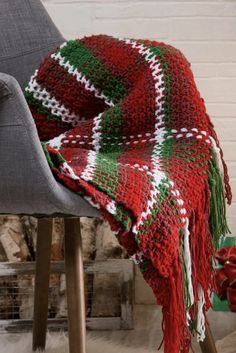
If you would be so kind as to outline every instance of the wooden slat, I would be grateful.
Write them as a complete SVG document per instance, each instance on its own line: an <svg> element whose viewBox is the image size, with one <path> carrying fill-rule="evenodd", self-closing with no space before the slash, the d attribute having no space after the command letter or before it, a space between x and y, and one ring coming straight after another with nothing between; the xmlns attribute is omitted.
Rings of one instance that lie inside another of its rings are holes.
<svg viewBox="0 0 236 353"><path fill-rule="evenodd" d="M105 261L96 261L84 262L84 271L87 273L121 273L123 277L123 280L121 292L121 317L115 317L87 318L87 328L92 330L133 329L133 313L134 291L134 265L132 261L128 259L109 259ZM8 262L2 262L0 265L0 276L11 276L27 274L35 274L35 262L14 263ZM19 331L22 325L24 330L32 325L32 321L28 320L0 320L0 332L4 326L4 330ZM51 262L51 273L64 273L64 261L58 262ZM58 319L48 319L48 324L51 328L57 326L64 330L64 324L59 324ZM65 323L66 319L62 319Z"/></svg>
<svg viewBox="0 0 236 353"><path fill-rule="evenodd" d="M208 323L206 326L206 336L204 341L202 342L200 342L200 346L202 353L217 353L217 351L214 339L209 325Z"/></svg>
<svg viewBox="0 0 236 353"><path fill-rule="evenodd" d="M46 340L48 309L49 282L50 278L50 264L52 237L52 218L43 218L38 220L37 244L36 249L35 279L34 302L34 310L33 333L33 343L32 345L33 351L40 350L45 350Z"/></svg>
<svg viewBox="0 0 236 353"><path fill-rule="evenodd" d="M86 273L95 273L93 272L102 273L120 273L121 271L126 272L130 272L133 268L133 264L130 260L126 259L109 259L105 261L84 262L84 269ZM0 276L10 276L26 274L33 274L35 271L35 262L0 262ZM65 271L64 264L63 260L58 262L54 261L55 262L51 262L51 273L61 273Z"/></svg>
<svg viewBox="0 0 236 353"><path fill-rule="evenodd" d="M121 319L120 317L104 317L100 318L86 318L86 328L89 330L119 330L122 328ZM22 320L0 320L0 333L7 332L27 332L32 330L33 320ZM61 318L63 319L48 319L47 324L49 331L59 331L63 330L64 331L68 330L67 319Z"/></svg>
<svg viewBox="0 0 236 353"><path fill-rule="evenodd" d="M65 260L66 286L67 300L68 322L69 350L70 353L87 353L86 344L86 316L85 301L84 278L82 243L80 220L79 218L69 218L65 220L65 234L64 238Z"/></svg>

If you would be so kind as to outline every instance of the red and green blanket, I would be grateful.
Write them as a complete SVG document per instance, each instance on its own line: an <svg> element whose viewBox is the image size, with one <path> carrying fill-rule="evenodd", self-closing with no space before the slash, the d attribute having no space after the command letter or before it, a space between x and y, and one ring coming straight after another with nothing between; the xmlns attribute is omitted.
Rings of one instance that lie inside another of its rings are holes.
<svg viewBox="0 0 236 353"><path fill-rule="evenodd" d="M58 180L99 209L102 215L109 223L116 236L129 255L139 266L145 279L152 289L163 311L164 353L185 353L189 351L191 333L196 332L199 340L203 340L205 333L205 313L210 306L209 294L214 287L212 261L219 237L228 231L225 216L225 196L231 202L231 195L226 168L217 137L205 108L204 102L197 89L189 63L181 52L172 46L156 41L116 38L105 35L96 35L68 41L59 47L43 61L26 88L25 95L33 115L44 150L53 173Z"/></svg>

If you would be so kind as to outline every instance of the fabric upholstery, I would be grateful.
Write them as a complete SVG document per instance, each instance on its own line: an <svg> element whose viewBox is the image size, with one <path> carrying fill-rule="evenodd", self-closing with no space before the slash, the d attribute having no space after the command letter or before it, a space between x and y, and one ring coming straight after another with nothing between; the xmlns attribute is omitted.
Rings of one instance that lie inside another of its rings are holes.
<svg viewBox="0 0 236 353"><path fill-rule="evenodd" d="M44 56L45 56L63 42L63 38L47 13L40 0L0 0L0 72L6 73L15 77L22 87L23 88L31 75L37 67Z"/></svg>
<svg viewBox="0 0 236 353"><path fill-rule="evenodd" d="M0 187L0 214L8 213L15 214L40 214L51 215L56 213L80 216L99 216L99 212L79 196L57 183L50 170L43 152L33 120L21 90L26 84L42 59L64 41L62 36L48 15L40 0L0 0L0 7L0 168L1 172Z"/></svg>
<svg viewBox="0 0 236 353"><path fill-rule="evenodd" d="M0 80L0 168L1 172L0 187L0 214L38 214L51 215L59 213L78 216L99 217L99 212L86 201L76 194L70 191L57 182L51 172L42 149L36 129L35 125L19 84L13 77L0 73Z"/></svg>

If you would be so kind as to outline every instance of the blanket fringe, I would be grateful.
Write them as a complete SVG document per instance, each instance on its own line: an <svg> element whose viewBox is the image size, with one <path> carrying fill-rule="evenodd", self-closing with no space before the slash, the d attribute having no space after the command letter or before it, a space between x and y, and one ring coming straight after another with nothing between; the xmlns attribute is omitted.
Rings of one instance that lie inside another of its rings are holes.
<svg viewBox="0 0 236 353"><path fill-rule="evenodd" d="M175 264L173 264L173 274L169 277L170 289L170 295L171 297L169 305L167 307L163 306L164 330L164 351L168 353L188 353L191 342L191 334L187 323L186 310L183 295L183 285L182 266L181 261L177 259Z"/></svg>
<svg viewBox="0 0 236 353"><path fill-rule="evenodd" d="M229 230L226 219L225 191L224 188L225 171L222 162L220 150L214 142L212 152L212 157L209 163L208 181L205 186L205 190L197 208L191 216L189 228L190 234L190 242L192 265L192 274L193 278L195 305L190 309L193 330L197 332L197 341L203 341L205 337L205 321L206 323L205 313L211 306L211 301L210 299L211 293L214 288L214 283L212 263L215 251L219 245L219 240L221 236L226 234Z"/></svg>
<svg viewBox="0 0 236 353"><path fill-rule="evenodd" d="M214 254L214 250L212 238L210 231L209 223L210 211L209 202L211 195L210 188L208 182L205 182L205 188L203 187L202 197L200 198L197 206L194 211L193 211L189 220L189 229L190 235L189 239L190 245L192 269L192 278L194 298L194 303L189 310L189 314L191 318L190 325L192 332L196 331L198 340L203 340L205 332L205 313L211 306L210 295L214 285L213 277L212 260Z"/></svg>
<svg viewBox="0 0 236 353"><path fill-rule="evenodd" d="M232 201L232 193L230 185L229 180L228 170L225 162L223 156L223 152L221 147L220 146L218 138L214 129L214 126L208 114L206 114L206 116L208 120L211 137L211 141L213 142L213 149L214 153L217 157L218 161L220 158L223 169L223 173L222 177L224 186L223 187L225 196L229 205Z"/></svg>
<svg viewBox="0 0 236 353"><path fill-rule="evenodd" d="M226 209L224 187L221 172L221 163L220 150L213 145L212 154L212 158L209 163L210 163L210 167L208 177L211 195L210 200L210 215L209 219L210 229L212 236L215 249L218 249L219 245L219 240L221 236L227 233L231 233L227 225L226 216Z"/></svg>
<svg viewBox="0 0 236 353"><path fill-rule="evenodd" d="M144 278L151 287L157 300L157 304L162 305L163 319L162 325L163 335L164 349L165 353L188 353L191 342L191 335L189 327L187 325L187 320L183 292L183 285L182 262L181 256L178 257L173 264L172 268L172 272L168 278L160 277L158 270L153 267L151 263L149 263L144 272Z"/></svg>
<svg viewBox="0 0 236 353"><path fill-rule="evenodd" d="M172 265L172 272L167 279L160 278L157 281L158 273L150 264L144 273L146 280L152 288L157 299L157 303L163 305L163 332L164 336L163 340L165 353L185 353L189 351L191 330L197 332L197 341L203 341L205 337L205 326L206 320L205 313L211 306L211 293L214 287L212 260L221 235L225 234L229 231L226 220L226 212L224 188L223 182L224 176L224 171L221 162L220 150L213 144L212 153L212 157L209 164L208 180L205 181L205 187L202 188L203 192L198 204L191 216L186 222L180 233L180 249L182 252ZM167 295L168 292L168 298L163 299L163 295Z"/></svg>
<svg viewBox="0 0 236 353"><path fill-rule="evenodd" d="M205 327L206 321L204 309L205 299L204 293L201 286L199 285L198 291L199 299L197 311L197 342L204 341L205 337Z"/></svg>

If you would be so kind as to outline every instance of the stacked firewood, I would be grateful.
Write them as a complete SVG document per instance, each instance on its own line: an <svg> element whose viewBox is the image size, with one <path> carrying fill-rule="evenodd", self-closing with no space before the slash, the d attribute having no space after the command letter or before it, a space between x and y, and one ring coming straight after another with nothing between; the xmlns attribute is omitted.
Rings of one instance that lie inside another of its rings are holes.
<svg viewBox="0 0 236 353"><path fill-rule="evenodd" d="M33 217L0 216L0 261L19 262L35 261L37 229L37 219ZM109 274L94 273L85 275L87 315L92 317L119 316L120 312L120 279L116 276ZM13 278L7 277L0 277L0 319L12 319L16 318L25 319L32 319L33 315L33 297L34 275L18 275ZM99 219L81 217L81 229L83 244L83 257L85 261L98 261L113 258L122 258L127 257L123 249L122 249L107 223ZM65 276L62 272L58 274L51 274L50 279L49 312L49 317L54 317L58 318L67 317ZM53 227L51 261L63 261L64 257L64 251L63 247L64 239L64 228L63 219L55 217ZM15 308L16 306L17 310L13 309L10 314L8 308Z"/></svg>

